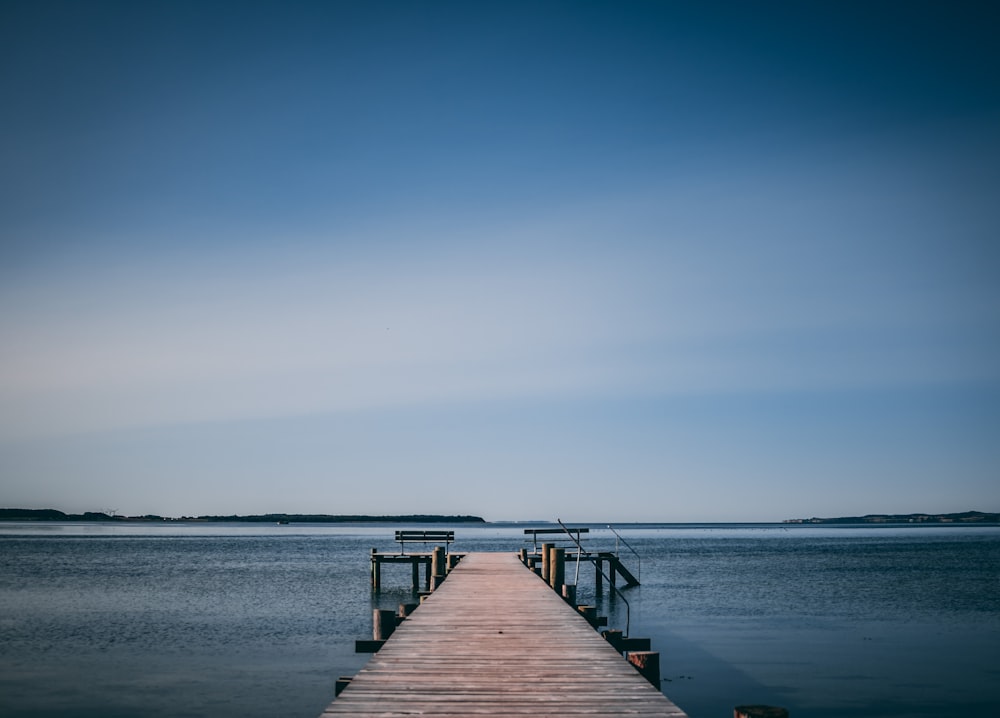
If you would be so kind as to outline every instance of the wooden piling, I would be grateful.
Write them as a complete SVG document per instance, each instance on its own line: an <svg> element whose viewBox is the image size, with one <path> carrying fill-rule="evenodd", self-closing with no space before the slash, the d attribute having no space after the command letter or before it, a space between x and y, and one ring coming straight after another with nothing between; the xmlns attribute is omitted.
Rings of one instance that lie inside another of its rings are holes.
<svg viewBox="0 0 1000 718"><path fill-rule="evenodd" d="M560 547L553 547L550 551L550 557L549 582L551 587L555 590L560 591L565 581L565 549Z"/></svg>
<svg viewBox="0 0 1000 718"><path fill-rule="evenodd" d="M647 638L642 638L628 637L620 639L619 646L622 651L632 652L651 651L651 639Z"/></svg>
<svg viewBox="0 0 1000 718"><path fill-rule="evenodd" d="M789 714L788 710L782 707L769 706L765 705L743 705L734 707L734 718L788 718Z"/></svg>
<svg viewBox="0 0 1000 718"><path fill-rule="evenodd" d="M542 570L541 575L542 579L548 583L551 569L551 550L555 545L551 543L542 543Z"/></svg>
<svg viewBox="0 0 1000 718"><path fill-rule="evenodd" d="M447 560L444 547L434 547L431 562L431 590L436 590L445 579L447 572Z"/></svg>
<svg viewBox="0 0 1000 718"><path fill-rule="evenodd" d="M599 557L595 559L595 592L599 597L603 592L603 582L604 578L603 573L603 566L604 562L602 558Z"/></svg>
<svg viewBox="0 0 1000 718"><path fill-rule="evenodd" d="M418 603L400 603L398 609L398 615L405 618L411 614L419 605Z"/></svg>
<svg viewBox="0 0 1000 718"><path fill-rule="evenodd" d="M373 609L373 640L378 641L383 641L388 639L394 631L396 626L396 614L393 610Z"/></svg>
<svg viewBox="0 0 1000 718"><path fill-rule="evenodd" d="M622 646L623 638L623 632L619 629L609 629L601 632L601 634L608 642L614 648L621 653L623 650Z"/></svg>
<svg viewBox="0 0 1000 718"><path fill-rule="evenodd" d="M565 601L572 606L576 607L576 597L577 595L576 590L577 588L575 584L572 585L562 584L562 595Z"/></svg>
<svg viewBox="0 0 1000 718"><path fill-rule="evenodd" d="M597 610L596 606L590 605L581 605L576 608L592 626L596 625L597 617Z"/></svg>
<svg viewBox="0 0 1000 718"><path fill-rule="evenodd" d="M376 591L380 589L380 573L381 563L376 559L377 549L372 547L371 552L371 580L372 588Z"/></svg>
<svg viewBox="0 0 1000 718"><path fill-rule="evenodd" d="M374 653L380 650L386 641L383 640L355 640L355 653Z"/></svg>
<svg viewBox="0 0 1000 718"><path fill-rule="evenodd" d="M659 653L650 651L638 651L628 653L628 662L634 666L639 672L644 677L659 691L661 687L660 668Z"/></svg>

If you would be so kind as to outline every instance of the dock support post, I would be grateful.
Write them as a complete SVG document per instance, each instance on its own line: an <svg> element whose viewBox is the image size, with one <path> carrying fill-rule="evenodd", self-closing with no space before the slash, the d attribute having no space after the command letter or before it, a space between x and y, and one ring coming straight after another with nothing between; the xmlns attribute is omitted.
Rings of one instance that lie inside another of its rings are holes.
<svg viewBox="0 0 1000 718"><path fill-rule="evenodd" d="M445 552L443 547L435 547L432 556L432 572L433 582L431 589L436 589L445 578Z"/></svg>
<svg viewBox="0 0 1000 718"><path fill-rule="evenodd" d="M376 548L371 548L371 580L372 588L376 591L380 590L380 571L381 563L378 558Z"/></svg>
<svg viewBox="0 0 1000 718"><path fill-rule="evenodd" d="M761 705L742 705L734 707L734 718L788 718L789 714L787 709L780 707Z"/></svg>
<svg viewBox="0 0 1000 718"><path fill-rule="evenodd" d="M528 566L527 551L526 547L519 550L519 558L522 564Z"/></svg>
<svg viewBox="0 0 1000 718"><path fill-rule="evenodd" d="M401 603L399 605L397 615L402 618L406 618L417 608L419 604L415 603Z"/></svg>
<svg viewBox="0 0 1000 718"><path fill-rule="evenodd" d="M595 560L595 594L598 596L602 595L603 591L603 559L599 557Z"/></svg>
<svg viewBox="0 0 1000 718"><path fill-rule="evenodd" d="M548 583L551 569L551 558L550 553L555 544L549 543L542 543L542 571L541 575L542 579Z"/></svg>
<svg viewBox="0 0 1000 718"><path fill-rule="evenodd" d="M420 580L419 563L416 559L411 561L412 583L412 588L413 592L419 591L420 585Z"/></svg>
<svg viewBox="0 0 1000 718"><path fill-rule="evenodd" d="M565 548L554 547L550 549L549 570L549 584L555 591L560 591L565 581Z"/></svg>
<svg viewBox="0 0 1000 718"><path fill-rule="evenodd" d="M637 651L628 653L628 662L634 666L639 672L644 677L659 691L661 687L659 653L650 651Z"/></svg>
<svg viewBox="0 0 1000 718"><path fill-rule="evenodd" d="M392 634L396 626L396 614L393 610L374 609L373 614L373 639L377 641L383 641L388 639Z"/></svg>
<svg viewBox="0 0 1000 718"><path fill-rule="evenodd" d="M601 632L601 635L607 640L610 645L620 652L622 652L623 632L619 629L610 629Z"/></svg>
<svg viewBox="0 0 1000 718"><path fill-rule="evenodd" d="M562 597L572 606L576 607L576 584L571 585L563 584L562 587Z"/></svg>

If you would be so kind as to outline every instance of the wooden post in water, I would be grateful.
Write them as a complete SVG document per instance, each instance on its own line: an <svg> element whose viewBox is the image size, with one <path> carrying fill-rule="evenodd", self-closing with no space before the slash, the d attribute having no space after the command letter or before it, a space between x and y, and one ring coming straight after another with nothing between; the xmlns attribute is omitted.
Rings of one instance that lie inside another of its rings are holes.
<svg viewBox="0 0 1000 718"><path fill-rule="evenodd" d="M598 596L602 595L603 591L603 559L599 557L595 559L595 594Z"/></svg>
<svg viewBox="0 0 1000 718"><path fill-rule="evenodd" d="M373 609L373 639L377 641L383 641L388 639L392 634L396 626L396 614L391 610Z"/></svg>
<svg viewBox="0 0 1000 718"><path fill-rule="evenodd" d="M769 706L765 705L743 705L734 707L734 718L788 718L789 714L788 710L782 707Z"/></svg>
<svg viewBox="0 0 1000 718"><path fill-rule="evenodd" d="M549 543L542 543L542 569L541 578L547 582L549 579L551 568L551 558L550 553L555 544Z"/></svg>
<svg viewBox="0 0 1000 718"><path fill-rule="evenodd" d="M377 557L377 548L371 548L371 578L372 588L377 591L380 589L380 563Z"/></svg>
<svg viewBox="0 0 1000 718"><path fill-rule="evenodd" d="M560 591L565 581L565 548L553 547L550 551L549 585L556 591Z"/></svg>
<svg viewBox="0 0 1000 718"><path fill-rule="evenodd" d="M628 662L634 666L657 690L661 689L659 653L650 651L636 651L628 653Z"/></svg>
<svg viewBox="0 0 1000 718"><path fill-rule="evenodd" d="M439 546L434 549L432 556L432 577L433 583L431 589L436 589L444 579L446 574L445 563L445 549Z"/></svg>
<svg viewBox="0 0 1000 718"><path fill-rule="evenodd" d="M400 603L398 609L398 616L403 617L407 617L417 608L419 604L415 603Z"/></svg>
<svg viewBox="0 0 1000 718"><path fill-rule="evenodd" d="M448 572L449 572L456 567L461 557L458 554L450 553L447 556L447 568Z"/></svg>
<svg viewBox="0 0 1000 718"><path fill-rule="evenodd" d="M610 645L620 652L622 652L623 632L619 629L609 629L601 632L601 635L607 640Z"/></svg>
<svg viewBox="0 0 1000 718"><path fill-rule="evenodd" d="M576 592L577 586L574 584L572 585L562 584L562 597L572 606L576 607Z"/></svg>
<svg viewBox="0 0 1000 718"><path fill-rule="evenodd" d="M412 579L412 588L413 592L419 591L420 585L420 579L419 562L415 559L411 561Z"/></svg>

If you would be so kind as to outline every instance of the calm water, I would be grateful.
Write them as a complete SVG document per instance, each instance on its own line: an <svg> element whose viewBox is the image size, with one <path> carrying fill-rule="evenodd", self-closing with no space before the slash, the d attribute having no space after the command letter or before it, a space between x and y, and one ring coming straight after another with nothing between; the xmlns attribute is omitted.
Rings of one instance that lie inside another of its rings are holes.
<svg viewBox="0 0 1000 718"><path fill-rule="evenodd" d="M372 596L368 586L369 548L392 549L392 527L221 525L106 525L0 524L0 716L218 716L315 718L332 698L335 677L355 673L368 657L353 654L353 640L370 636L371 606L392 608L409 598L409 567L385 567L381 595ZM796 527L662 527L622 528L623 537L640 553L642 586L625 592L632 636L649 636L661 654L664 692L695 718L727 718L736 704L758 702L787 706L794 718L1000 715L1000 527L832 528ZM458 550L515 550L523 545L520 527L456 527ZM580 599L596 600L618 628L626 622L625 600L593 596L593 569L584 565L580 577ZM590 543L594 549L614 546L611 532L594 529Z"/></svg>

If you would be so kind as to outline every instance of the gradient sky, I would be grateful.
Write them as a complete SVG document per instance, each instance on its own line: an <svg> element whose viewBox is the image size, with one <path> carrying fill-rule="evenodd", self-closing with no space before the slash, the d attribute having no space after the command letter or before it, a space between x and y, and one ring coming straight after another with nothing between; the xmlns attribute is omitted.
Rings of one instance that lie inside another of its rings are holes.
<svg viewBox="0 0 1000 718"><path fill-rule="evenodd" d="M178 516L217 513L471 513L493 520L732 521L887 512L1000 510L1000 24L990 3L885 2L62 2L6 0L0 14L0 505Z"/></svg>

